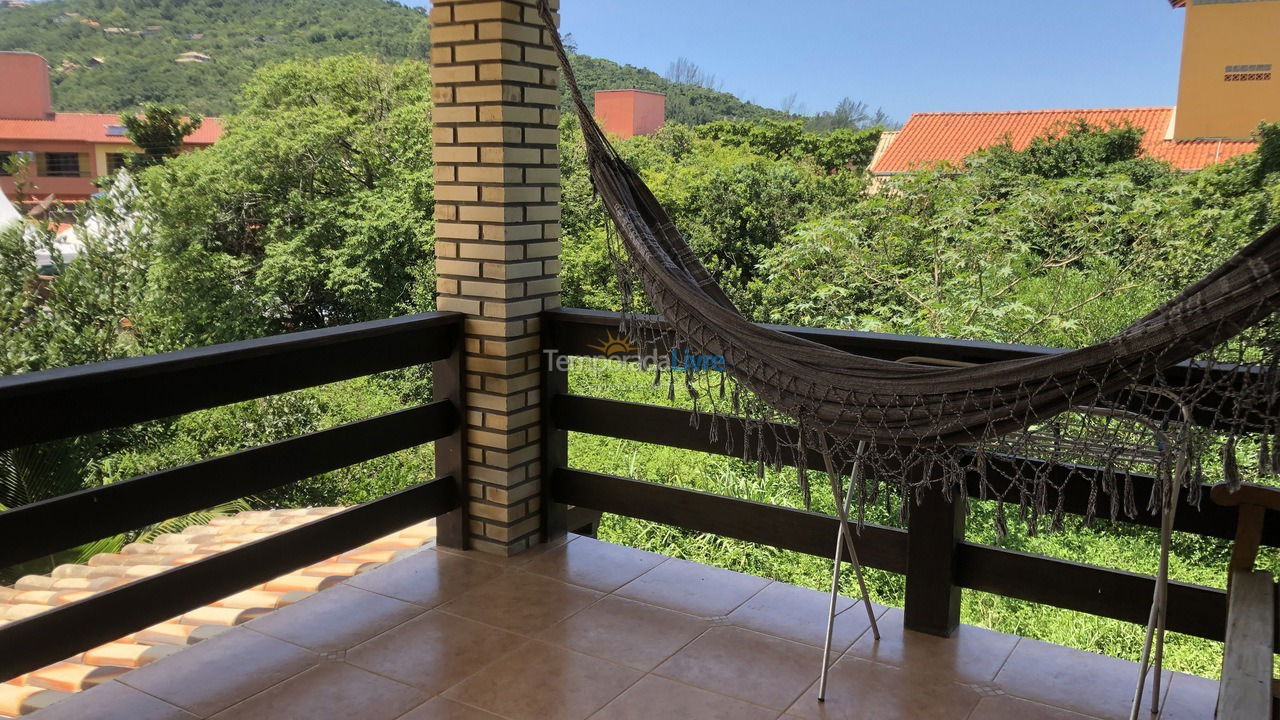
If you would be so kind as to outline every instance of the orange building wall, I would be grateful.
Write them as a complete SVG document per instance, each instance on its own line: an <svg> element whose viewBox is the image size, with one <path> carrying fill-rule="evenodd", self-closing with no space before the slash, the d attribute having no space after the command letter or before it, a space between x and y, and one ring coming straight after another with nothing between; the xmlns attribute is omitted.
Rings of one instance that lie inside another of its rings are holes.
<svg viewBox="0 0 1280 720"><path fill-rule="evenodd" d="M1206 3L1192 1L1184 3L1186 13L1177 110L1174 133L1176 139L1218 138L1247 139L1260 121L1280 122L1280 2L1261 0ZM1264 67L1271 65L1270 70L1254 72L1227 72L1228 68L1235 69Z"/></svg>
<svg viewBox="0 0 1280 720"><path fill-rule="evenodd" d="M0 118L42 120L52 117L51 90L48 65L42 57L33 53L0 52Z"/></svg>
<svg viewBox="0 0 1280 720"><path fill-rule="evenodd" d="M660 128L665 122L665 95L660 93L628 89L624 90L598 91L595 95L595 115L598 121L606 132L623 138L651 134Z"/></svg>

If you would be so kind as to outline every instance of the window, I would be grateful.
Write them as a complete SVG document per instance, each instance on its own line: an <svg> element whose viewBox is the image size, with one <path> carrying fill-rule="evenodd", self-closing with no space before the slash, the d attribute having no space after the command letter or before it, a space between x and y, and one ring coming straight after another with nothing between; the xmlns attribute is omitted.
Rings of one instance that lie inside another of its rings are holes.
<svg viewBox="0 0 1280 720"><path fill-rule="evenodd" d="M78 153L50 152L45 154L44 170L43 175L47 177L77 177L81 176L80 157Z"/></svg>
<svg viewBox="0 0 1280 720"><path fill-rule="evenodd" d="M108 174L114 173L124 168L126 164L126 154L122 153L106 153L106 169Z"/></svg>
<svg viewBox="0 0 1280 720"><path fill-rule="evenodd" d="M127 129L122 125L107 125L106 132L107 136L112 137L123 137L127 135Z"/></svg>

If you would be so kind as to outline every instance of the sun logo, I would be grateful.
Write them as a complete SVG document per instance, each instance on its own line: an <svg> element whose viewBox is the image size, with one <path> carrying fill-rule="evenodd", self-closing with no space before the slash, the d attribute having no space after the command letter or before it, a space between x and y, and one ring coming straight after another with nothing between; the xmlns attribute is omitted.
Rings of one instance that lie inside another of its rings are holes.
<svg viewBox="0 0 1280 720"><path fill-rule="evenodd" d="M628 338L615 335L612 331L609 331L605 339L598 344L587 346L594 350L597 350L607 357L618 355L625 355L633 353L637 351L638 347Z"/></svg>

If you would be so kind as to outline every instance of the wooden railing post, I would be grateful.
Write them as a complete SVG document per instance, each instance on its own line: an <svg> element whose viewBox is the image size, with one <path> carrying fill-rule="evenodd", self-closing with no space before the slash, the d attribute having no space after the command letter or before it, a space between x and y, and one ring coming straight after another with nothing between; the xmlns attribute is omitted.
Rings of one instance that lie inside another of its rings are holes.
<svg viewBox="0 0 1280 720"><path fill-rule="evenodd" d="M554 405L557 397L568 392L568 380L567 357L560 355L552 323L543 322L541 329L542 366L541 401L541 420L543 441L542 458L542 475L548 480L542 484L540 499L543 517L544 543L563 536L568 532L565 505L552 499L552 483L556 469L568 466L568 432L558 428L554 418Z"/></svg>
<svg viewBox="0 0 1280 720"><path fill-rule="evenodd" d="M460 507L437 518L437 542L440 546L461 549L468 549L467 496L465 464L466 460L466 424L463 419L465 396L464 384L465 380L464 345L461 321L454 334L456 340L448 357L432 364L432 371L434 400L449 402L458 414L457 428L450 435L435 442L435 474L437 478L452 477L457 487Z"/></svg>
<svg viewBox="0 0 1280 720"><path fill-rule="evenodd" d="M961 588L956 582L956 571L958 543L963 539L965 531L965 507L962 489L954 493L950 502L936 485L925 489L918 505L910 494L905 500L908 510L908 551L904 613L904 628L948 638L960 624Z"/></svg>

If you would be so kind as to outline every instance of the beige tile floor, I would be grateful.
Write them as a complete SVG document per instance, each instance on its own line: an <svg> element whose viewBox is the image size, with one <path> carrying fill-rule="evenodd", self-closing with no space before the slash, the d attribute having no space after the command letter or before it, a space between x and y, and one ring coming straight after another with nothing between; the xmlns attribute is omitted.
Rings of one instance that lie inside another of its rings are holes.
<svg viewBox="0 0 1280 720"><path fill-rule="evenodd" d="M509 560L428 548L33 714L41 720L297 719L432 720L810 719L1073 720L1124 718L1136 669L1131 663L967 626L949 640L902 630L900 610L877 608L883 638L874 642L862 607L843 599L837 622L828 700L819 704L816 695L826 598L822 593L575 536ZM1166 720L1211 718L1216 682L1177 674L1165 684Z"/></svg>

